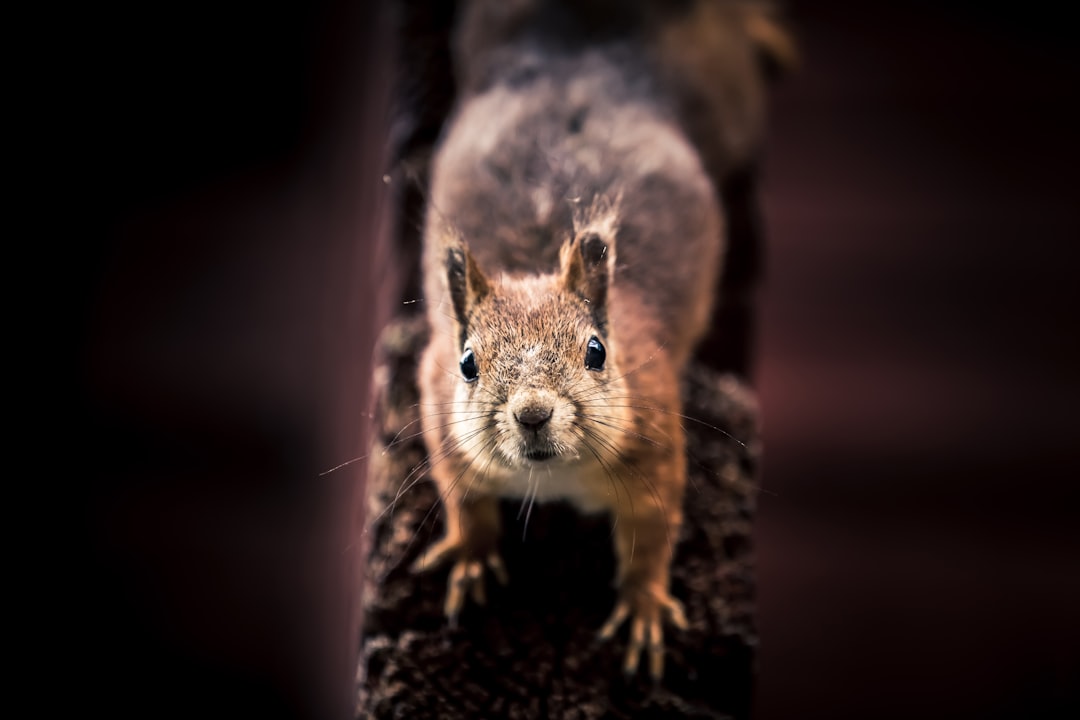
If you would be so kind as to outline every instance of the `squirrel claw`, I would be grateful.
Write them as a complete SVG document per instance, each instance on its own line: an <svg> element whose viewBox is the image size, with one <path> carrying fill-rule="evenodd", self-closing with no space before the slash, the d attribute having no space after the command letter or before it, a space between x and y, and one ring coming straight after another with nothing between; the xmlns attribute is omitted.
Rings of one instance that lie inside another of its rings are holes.
<svg viewBox="0 0 1080 720"><path fill-rule="evenodd" d="M455 555L459 555L450 572L444 604L444 612L451 628L456 627L467 596L475 603L482 606L486 604L487 597L484 576L485 566L491 570L496 579L502 585L506 585L510 580L500 556L494 550L481 560L474 557L465 556L461 543L455 539L444 538L430 547L416 559L410 567L410 572L417 573L439 566Z"/></svg>
<svg viewBox="0 0 1080 720"><path fill-rule="evenodd" d="M456 561L450 573L444 607L444 611L452 627L456 626L457 618L463 607L467 595L477 605L482 606L486 604L487 598L484 574L485 565L491 569L499 583L505 585L509 580L501 560L496 553L491 553L483 561L474 559L460 559Z"/></svg>
<svg viewBox="0 0 1080 720"><path fill-rule="evenodd" d="M504 586L509 583L509 577L500 556L495 552L491 552L486 559L486 563L493 573L499 583Z"/></svg>
<svg viewBox="0 0 1080 720"><path fill-rule="evenodd" d="M630 633L622 671L629 677L637 673L642 655L647 653L650 674L654 682L659 682L663 675L664 649L662 624L665 619L683 631L689 626L681 603L665 591L625 593L617 602L613 611L598 633L599 640L610 640L619 627L630 617Z"/></svg>
<svg viewBox="0 0 1080 720"><path fill-rule="evenodd" d="M423 572L440 566L444 563L454 554L460 550L460 540L447 537L438 541L422 552L410 566L409 571L414 574Z"/></svg>
<svg viewBox="0 0 1080 720"><path fill-rule="evenodd" d="M462 559L457 561L450 573L444 607L444 612L453 628L464 604L466 595L470 596L476 604L483 605L486 600L483 582L483 569L479 561Z"/></svg>

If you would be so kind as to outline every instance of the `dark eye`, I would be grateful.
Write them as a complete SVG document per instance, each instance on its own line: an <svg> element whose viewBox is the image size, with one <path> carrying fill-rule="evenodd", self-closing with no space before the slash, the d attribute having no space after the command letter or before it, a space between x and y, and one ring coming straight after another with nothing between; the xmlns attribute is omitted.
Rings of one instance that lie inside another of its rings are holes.
<svg viewBox="0 0 1080 720"><path fill-rule="evenodd" d="M602 370L606 357L606 352L604 347L594 335L588 342L585 357L585 368L591 370Z"/></svg>
<svg viewBox="0 0 1080 720"><path fill-rule="evenodd" d="M474 354L471 349L467 349L460 360L460 368L462 375L467 382L474 382L478 377L479 373Z"/></svg>

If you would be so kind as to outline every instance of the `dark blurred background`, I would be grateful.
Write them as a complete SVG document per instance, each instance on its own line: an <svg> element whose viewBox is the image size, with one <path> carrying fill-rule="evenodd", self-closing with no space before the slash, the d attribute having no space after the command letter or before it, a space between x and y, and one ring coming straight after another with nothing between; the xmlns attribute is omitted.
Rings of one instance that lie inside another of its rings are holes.
<svg viewBox="0 0 1080 720"><path fill-rule="evenodd" d="M760 613L759 718L1033 718L1080 717L1080 454L1076 415L1080 402L1080 184L1077 180L1080 59L1071 23L1047 5L959 3L870 3L810 0L789 4L804 55L804 69L781 87L776 99L763 179L768 266L761 316L758 384L764 404L764 487L757 524Z"/></svg>
<svg viewBox="0 0 1080 720"><path fill-rule="evenodd" d="M382 5L339 1L214 3L195 1L55 8L40 50L63 60L40 92L50 100L54 142L66 152L50 170L66 192L45 218L64 225L48 242L49 286L63 289L64 362L72 362L62 408L63 445L48 454L70 466L71 487L48 502L75 509L74 534L51 569L57 644L37 643L52 659L48 693L34 697L36 707L62 702L68 714L115 717L350 718L358 634L362 462L322 473L364 453L372 346L396 291L396 264L384 238L389 92L394 50Z"/></svg>
<svg viewBox="0 0 1080 720"><path fill-rule="evenodd" d="M789 4L805 67L778 89L763 177L768 263L762 304L757 382L764 402L765 468L757 531L761 637L758 718L1080 717L1080 547L1074 410L1080 400L1077 102L1078 52L1063 11L1015 5L997 11L978 3L807 1ZM86 705L122 717L346 717L355 649L357 465L324 476L319 473L363 452L370 343L395 289L393 251L380 244L387 95L394 55L381 5L322 0L314 3L123 3L53 20L64 29L46 45L65 57L57 120L63 140L64 228L56 249L65 294L63 357L71 359L67 442L77 537L65 544L58 601L72 664L52 673L75 714Z"/></svg>

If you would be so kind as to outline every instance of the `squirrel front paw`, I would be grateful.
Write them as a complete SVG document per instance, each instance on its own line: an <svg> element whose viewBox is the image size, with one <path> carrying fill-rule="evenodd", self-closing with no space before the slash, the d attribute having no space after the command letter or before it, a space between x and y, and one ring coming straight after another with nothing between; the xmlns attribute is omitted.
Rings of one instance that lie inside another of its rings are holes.
<svg viewBox="0 0 1080 720"><path fill-rule="evenodd" d="M648 652L650 674L654 681L659 681L663 674L664 659L663 622L667 620L681 630L687 629L688 625L682 605L664 588L655 586L646 588L624 588L620 590L619 598L612 613L598 633L599 640L610 640L619 627L630 617L630 633L623 668L625 674L631 676L637 672L642 653Z"/></svg>
<svg viewBox="0 0 1080 720"><path fill-rule="evenodd" d="M486 601L486 594L484 582L484 570L485 566L491 570L500 584L507 584L508 576L501 558L496 551L478 554L469 551L459 539L446 537L439 541L425 551L410 567L410 572L417 573L437 567L452 558L456 558L450 573L444 605L444 612L451 627L455 627L467 595L478 605L484 605Z"/></svg>

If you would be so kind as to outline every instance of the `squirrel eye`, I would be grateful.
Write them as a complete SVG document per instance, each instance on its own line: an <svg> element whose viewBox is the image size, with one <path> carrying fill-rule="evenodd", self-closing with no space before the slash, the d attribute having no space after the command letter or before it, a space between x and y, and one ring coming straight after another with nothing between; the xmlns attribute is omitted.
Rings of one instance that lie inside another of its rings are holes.
<svg viewBox="0 0 1080 720"><path fill-rule="evenodd" d="M479 373L474 354L471 349L466 349L460 361L460 368L463 378L468 382L474 382L478 377Z"/></svg>
<svg viewBox="0 0 1080 720"><path fill-rule="evenodd" d="M588 342L585 357L585 368L591 370L602 370L606 357L606 352L604 347L594 335Z"/></svg>

